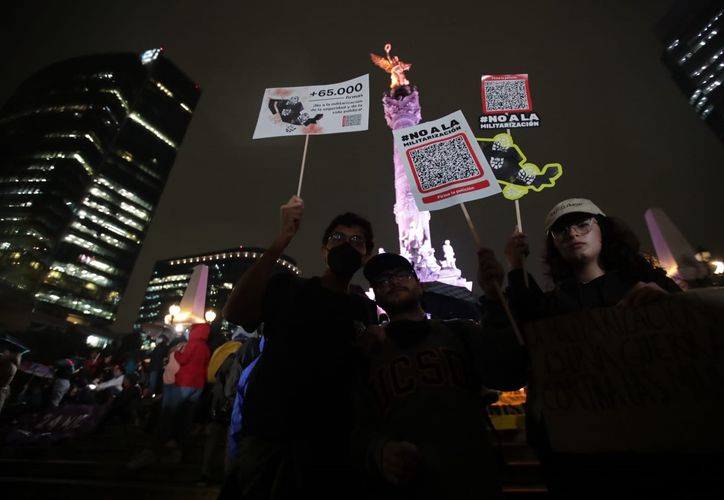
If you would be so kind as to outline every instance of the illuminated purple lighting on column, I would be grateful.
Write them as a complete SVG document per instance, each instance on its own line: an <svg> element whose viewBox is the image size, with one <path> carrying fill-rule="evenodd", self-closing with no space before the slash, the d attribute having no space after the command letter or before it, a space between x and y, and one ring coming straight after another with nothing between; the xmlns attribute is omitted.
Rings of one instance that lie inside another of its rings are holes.
<svg viewBox="0 0 724 500"><path fill-rule="evenodd" d="M453 247L447 239L444 247L445 259L441 262L436 258L430 235L430 212L418 210L411 192L402 162L395 148L393 157L395 180L395 196L394 215L398 227L400 254L407 258L413 265L420 280L424 282L440 281L452 285L465 287L471 289L472 284L463 278L455 263ZM382 97L386 122L392 130L414 126L422 120L418 89L407 81L405 72L411 68L411 64L400 61L398 57L390 57L391 46L388 42L385 46L386 58L371 54L372 62L390 74L391 80L390 90Z"/></svg>

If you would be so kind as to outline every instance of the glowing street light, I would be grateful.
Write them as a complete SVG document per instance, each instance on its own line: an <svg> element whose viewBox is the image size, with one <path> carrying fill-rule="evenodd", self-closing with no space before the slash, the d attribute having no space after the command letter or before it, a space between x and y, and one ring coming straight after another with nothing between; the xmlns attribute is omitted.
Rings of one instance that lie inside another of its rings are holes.
<svg viewBox="0 0 724 500"><path fill-rule="evenodd" d="M179 305L175 304L169 307L169 312L172 317L178 315L180 311L181 310Z"/></svg>
<svg viewBox="0 0 724 500"><path fill-rule="evenodd" d="M212 323L215 319L217 315L216 314L213 310L207 310L205 313L205 319L208 323Z"/></svg>
<svg viewBox="0 0 724 500"><path fill-rule="evenodd" d="M717 275L724 274L724 262L720 261L716 260L718 261L712 261L711 263L714 267L713 273Z"/></svg>

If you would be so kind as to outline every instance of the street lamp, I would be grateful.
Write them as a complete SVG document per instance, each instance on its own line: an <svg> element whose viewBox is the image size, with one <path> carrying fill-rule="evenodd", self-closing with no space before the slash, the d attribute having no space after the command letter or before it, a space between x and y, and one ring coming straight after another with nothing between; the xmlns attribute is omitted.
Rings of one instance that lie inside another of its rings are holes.
<svg viewBox="0 0 724 500"><path fill-rule="evenodd" d="M207 310L205 313L205 319L207 322L208 323L212 323L215 319L217 315L216 314L213 310Z"/></svg>
<svg viewBox="0 0 724 500"><path fill-rule="evenodd" d="M714 274L719 275L724 273L724 262L716 260L717 261L712 261L711 263L714 267L713 272Z"/></svg>
<svg viewBox="0 0 724 500"><path fill-rule="evenodd" d="M179 305L175 304L174 304L169 307L169 315L166 316L168 317L170 316L168 323L173 325L174 321L174 318L180 313L181 309Z"/></svg>

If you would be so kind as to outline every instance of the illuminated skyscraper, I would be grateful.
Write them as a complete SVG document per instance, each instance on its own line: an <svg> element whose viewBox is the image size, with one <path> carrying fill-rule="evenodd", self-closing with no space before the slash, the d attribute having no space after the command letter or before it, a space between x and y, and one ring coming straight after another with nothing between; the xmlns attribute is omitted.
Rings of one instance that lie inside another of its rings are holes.
<svg viewBox="0 0 724 500"><path fill-rule="evenodd" d="M658 24L656 30L665 47L663 61L671 71L675 80L699 115L707 122L720 139L724 142L724 77L724 7L720 0L712 0L697 2L679 0Z"/></svg>
<svg viewBox="0 0 724 500"><path fill-rule="evenodd" d="M161 48L137 53L86 56L64 61L43 69L24 82L0 111L0 297L26 297L37 313L63 318L74 323L101 326L112 322L155 209L200 95L199 87L161 54Z"/></svg>
<svg viewBox="0 0 724 500"><path fill-rule="evenodd" d="M206 301L206 309L214 310L221 322L221 311L232 289L242 274L260 258L265 249L246 247L238 248L211 252L205 254L173 258L157 262L147 288L134 329L138 329L144 323L161 323L169 311L170 305L179 305L195 267L202 263L209 267ZM299 275L300 271L292 258L284 255L277 261L274 272L288 272Z"/></svg>

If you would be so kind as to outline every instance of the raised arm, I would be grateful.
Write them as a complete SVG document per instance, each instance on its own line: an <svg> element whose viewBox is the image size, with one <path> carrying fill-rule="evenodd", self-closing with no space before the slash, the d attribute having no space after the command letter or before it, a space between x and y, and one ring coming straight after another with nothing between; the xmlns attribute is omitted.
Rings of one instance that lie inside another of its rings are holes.
<svg viewBox="0 0 724 500"><path fill-rule="evenodd" d="M293 238L300 226L304 208L303 200L296 196L292 196L287 203L280 207L280 232L259 260L248 270L244 273L232 291L223 309L223 315L226 320L232 323L243 326L248 331L255 329L261 321L262 315L263 298L265 293L276 262Z"/></svg>

